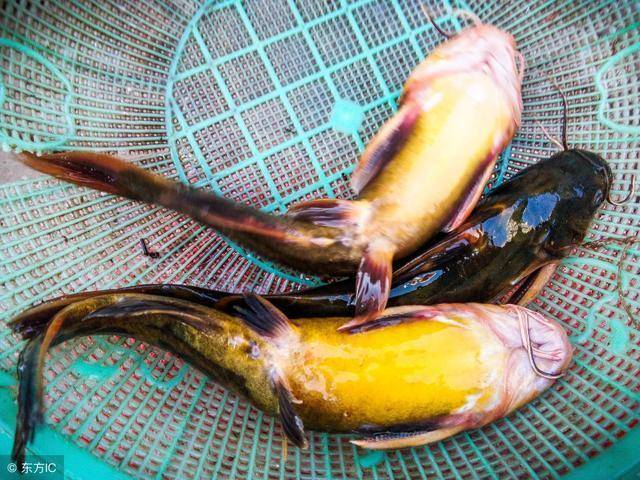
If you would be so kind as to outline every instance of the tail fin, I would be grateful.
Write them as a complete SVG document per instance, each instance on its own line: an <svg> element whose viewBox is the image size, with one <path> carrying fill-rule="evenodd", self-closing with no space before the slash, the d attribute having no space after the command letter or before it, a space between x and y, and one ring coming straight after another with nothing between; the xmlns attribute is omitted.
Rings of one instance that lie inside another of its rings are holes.
<svg viewBox="0 0 640 480"><path fill-rule="evenodd" d="M209 314L211 309L184 301L148 295L126 294L113 294L84 299L66 306L56 313L48 324L38 330L30 331L32 336L19 356L18 367L19 382L18 403L18 414L12 452L12 458L20 467L24 461L26 446L33 438L35 429L43 420L43 374L45 355L50 347L69 338L97 333L124 333L133 335L144 340L154 341L168 347L158 338L164 335L170 336L169 324L177 322L190 325L200 329L212 328L214 321ZM177 353L188 356L189 346L180 344L179 338L172 346ZM154 330L148 335L144 334L149 330Z"/></svg>
<svg viewBox="0 0 640 480"><path fill-rule="evenodd" d="M50 320L59 312L70 304L100 296L116 294L138 294L151 295L173 299L184 300L204 306L214 308L221 300L233 295L225 292L194 286L174 284L147 284L137 286L114 289L91 291L62 296L31 307L12 319L8 324L11 329L22 336L26 340L33 338L44 332Z"/></svg>
<svg viewBox="0 0 640 480"><path fill-rule="evenodd" d="M143 178L147 181L159 179L164 183L163 179L110 155L85 151L71 151L38 156L29 152L22 152L18 154L18 159L23 163L31 168L68 182L136 200L150 201L151 192L135 191L135 184L129 184L130 176L135 175Z"/></svg>
<svg viewBox="0 0 640 480"><path fill-rule="evenodd" d="M38 371L38 359L44 335L39 335L29 341L20 354L17 367L19 379L18 402L18 410L14 442L11 455L13 460L18 466L18 471L21 471L25 458L26 445L33 440L35 429L43 420L43 414L41 376Z"/></svg>
<svg viewBox="0 0 640 480"><path fill-rule="evenodd" d="M212 193L196 189L161 177L111 155L84 151L72 151L39 156L25 152L18 154L18 159L32 168L72 183L139 201L162 206L187 215L200 222L216 229L259 253L305 271L312 271L316 268L309 268L309 248L331 247L335 249L345 248L340 241L344 233L343 229L319 225L285 216L270 215L255 208L233 201ZM346 273L327 271L323 274ZM288 247L283 249L283 243Z"/></svg>

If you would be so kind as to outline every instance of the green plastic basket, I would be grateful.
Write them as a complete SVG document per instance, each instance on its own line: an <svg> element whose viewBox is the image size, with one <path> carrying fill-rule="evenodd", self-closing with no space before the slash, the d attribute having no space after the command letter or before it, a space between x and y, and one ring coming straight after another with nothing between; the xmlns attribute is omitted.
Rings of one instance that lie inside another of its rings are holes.
<svg viewBox="0 0 640 480"><path fill-rule="evenodd" d="M268 210L284 212L291 203L323 196L352 196L347 180L359 152L385 119L393 114L403 81L414 65L442 40L426 19L419 0L274 0L193 2L189 0L7 0L0 8L0 135L3 147L35 150L88 148L116 153L157 172ZM639 249L634 245L623 258L621 247L614 244L597 250L579 249L563 265L532 306L563 323L575 344L575 360L568 375L542 396L504 420L433 445L384 453L363 451L348 443L348 437L311 433L309 450L291 449L284 459L281 425L168 353L133 340L113 336L80 339L55 348L47 364L46 425L38 431L31 451L37 454L64 454L66 477L77 479L120 478L278 478L440 478L634 478L640 467L640 334L620 305L622 294L637 316L639 308ZM3 323L28 305L67 292L154 282L179 282L237 291L274 292L316 282L253 256L209 230L171 212L82 189L43 177L0 186L0 455L10 452L15 413L15 365L22 344ZM568 94L570 144L602 153L615 171L614 198L624 198L637 172L640 131L640 7L637 1L450 1L428 5L445 28L458 31L465 24L452 10L461 7L514 34L526 59L523 126L495 168L493 185L555 151L535 121L557 135L562 110L550 78ZM624 206L607 205L594 220L589 237L632 235L640 231L638 194ZM144 257L138 241L143 237L160 258Z"/></svg>

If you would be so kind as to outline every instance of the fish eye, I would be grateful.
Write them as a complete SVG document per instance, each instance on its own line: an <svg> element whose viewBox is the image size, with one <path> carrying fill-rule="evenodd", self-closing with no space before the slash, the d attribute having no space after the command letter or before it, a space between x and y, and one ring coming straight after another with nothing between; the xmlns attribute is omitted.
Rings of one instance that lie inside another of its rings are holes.
<svg viewBox="0 0 640 480"><path fill-rule="evenodd" d="M593 204L597 206L599 206L604 200L604 194L602 190L598 189L594 196Z"/></svg>

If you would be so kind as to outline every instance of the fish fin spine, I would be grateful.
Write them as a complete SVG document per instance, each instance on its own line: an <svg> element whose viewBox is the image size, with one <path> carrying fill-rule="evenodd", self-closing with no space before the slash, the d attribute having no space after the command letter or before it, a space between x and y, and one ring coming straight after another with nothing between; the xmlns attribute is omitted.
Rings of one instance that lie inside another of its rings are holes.
<svg viewBox="0 0 640 480"><path fill-rule="evenodd" d="M239 305L234 307L236 311L247 325L254 331L262 336L272 339L276 339L284 337L293 332L294 327L286 315L277 308L270 302L263 297L252 293L243 295L244 303L245 307Z"/></svg>
<svg viewBox="0 0 640 480"><path fill-rule="evenodd" d="M296 446L304 449L308 446L305 434L303 422L297 413L294 406L295 403L300 403L293 395L284 377L276 369L271 372L271 379L272 387L278 402L278 411L284 432L287 438Z"/></svg>
<svg viewBox="0 0 640 480"><path fill-rule="evenodd" d="M401 107L397 114L386 122L364 151L351 179L351 185L358 194L367 187L395 156L407 142L420 116L421 108L418 103L408 102Z"/></svg>

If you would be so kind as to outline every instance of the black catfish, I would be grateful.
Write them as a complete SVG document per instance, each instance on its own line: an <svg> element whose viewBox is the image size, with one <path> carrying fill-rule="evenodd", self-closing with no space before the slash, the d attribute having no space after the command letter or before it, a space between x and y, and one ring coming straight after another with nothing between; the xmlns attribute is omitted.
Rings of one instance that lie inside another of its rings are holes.
<svg viewBox="0 0 640 480"><path fill-rule="evenodd" d="M537 293L551 275L556 264L581 242L597 210L608 196L612 181L612 173L606 162L599 155L586 151L573 149L564 151L525 169L492 191L476 208L464 224L424 249L421 253L396 268L388 305L397 306L416 304L425 305L452 302L487 302L522 281L521 288L509 301L524 303ZM227 309L239 299L237 295L199 287L169 284L165 285L144 285L114 290L87 292L60 297L27 310L15 321L25 329L37 329L63 307L80 299L114 292L160 295ZM292 318L315 316L348 316L354 314L356 301L353 292L353 280L338 282L299 292L266 296L270 301Z"/></svg>

